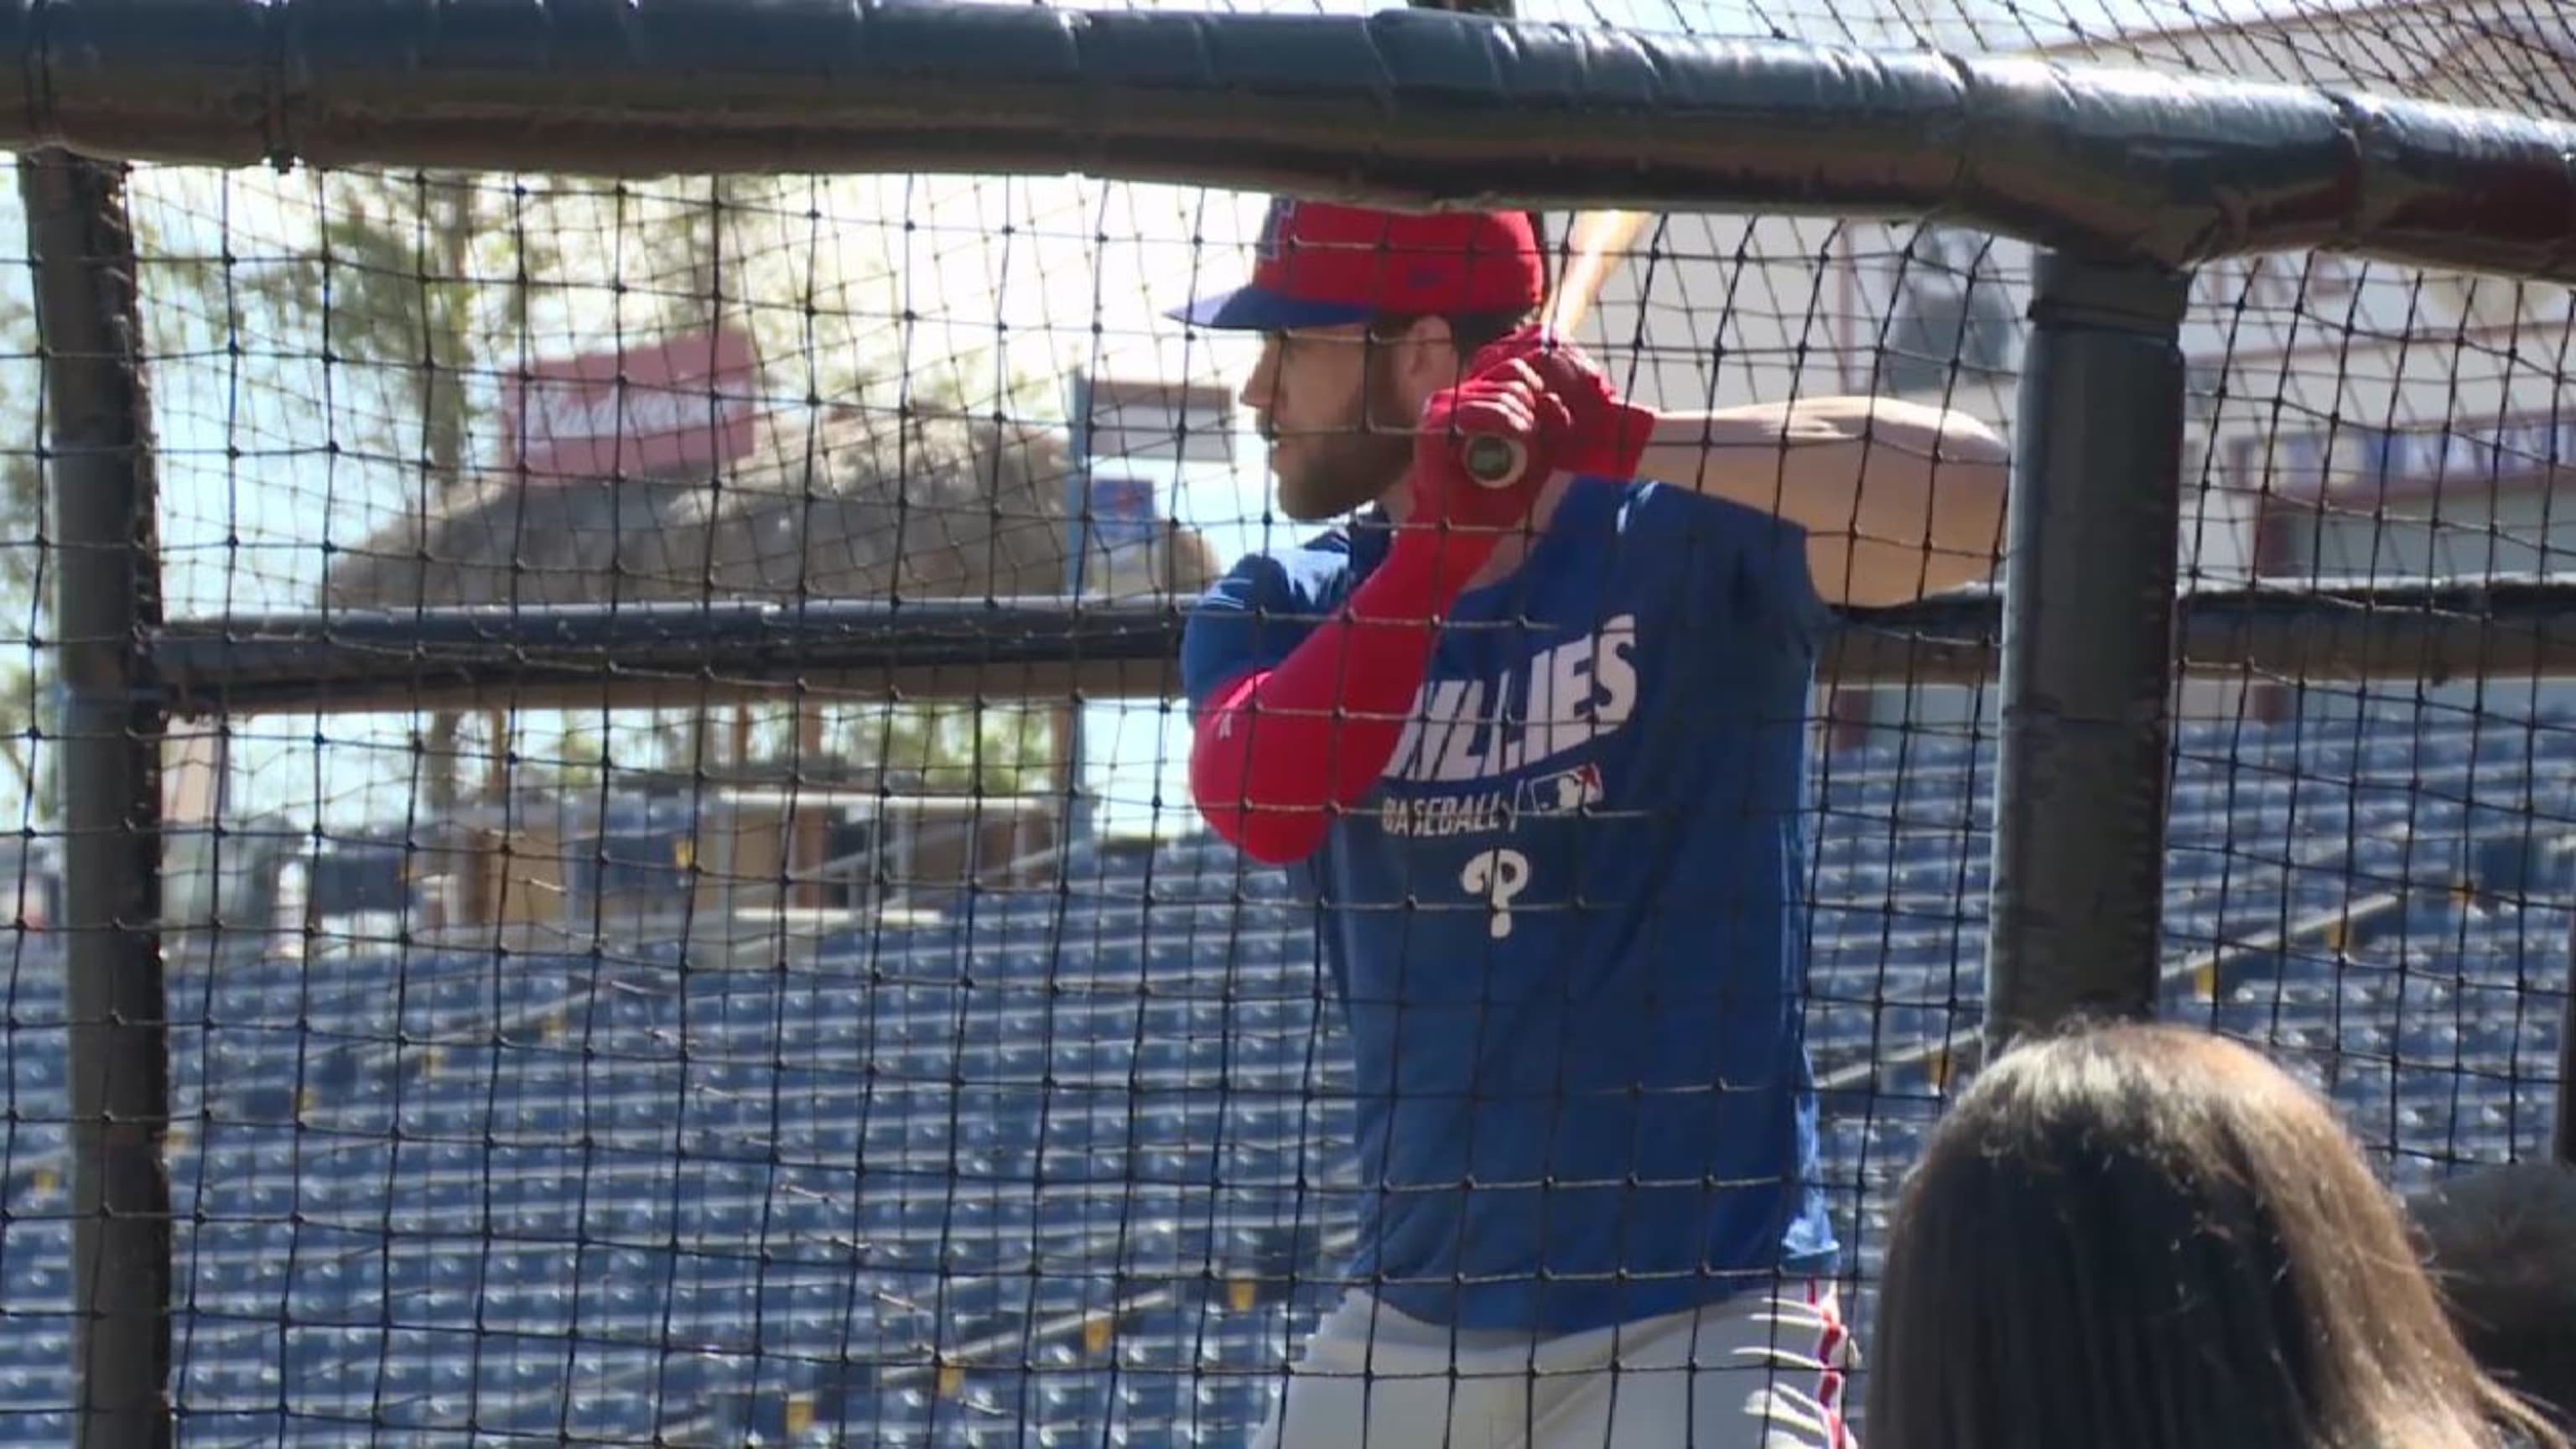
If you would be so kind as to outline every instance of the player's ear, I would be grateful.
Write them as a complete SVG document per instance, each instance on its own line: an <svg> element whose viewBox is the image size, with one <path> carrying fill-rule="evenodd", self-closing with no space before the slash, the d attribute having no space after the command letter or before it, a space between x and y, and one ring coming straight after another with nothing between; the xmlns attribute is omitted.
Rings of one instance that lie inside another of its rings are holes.
<svg viewBox="0 0 2576 1449"><path fill-rule="evenodd" d="M1426 398L1432 393L1459 383L1467 359L1459 351L1449 320L1432 314L1411 319L1392 352L1399 379L1409 396Z"/></svg>

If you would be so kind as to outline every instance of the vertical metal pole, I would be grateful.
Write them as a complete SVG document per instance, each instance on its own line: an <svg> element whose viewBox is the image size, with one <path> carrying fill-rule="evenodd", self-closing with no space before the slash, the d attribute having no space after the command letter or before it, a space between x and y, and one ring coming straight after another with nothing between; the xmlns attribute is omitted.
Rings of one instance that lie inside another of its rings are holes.
<svg viewBox="0 0 2576 1449"><path fill-rule="evenodd" d="M158 1449L171 1443L169 1306L173 1239L163 1148L169 1110L166 1011L159 937L160 752L166 719L149 692L144 635L160 622L154 473L144 387L134 249L120 171L49 151L20 158L43 366L59 664L58 761L65 843L62 926L66 938L77 1435L81 1449Z"/></svg>
<svg viewBox="0 0 2576 1449"><path fill-rule="evenodd" d="M2554 1161L2569 1167L2576 1167L2576 972L2571 972L2562 1006L2562 1031L2558 1054L2554 1120L2551 1143ZM2571 922L2570 933L2571 950L2576 950L2576 922Z"/></svg>
<svg viewBox="0 0 2576 1449"><path fill-rule="evenodd" d="M2187 276L2166 269L2036 254L2029 337L2020 380L2010 497L2011 537L2003 604L2002 731L1996 808L1986 1036L1989 1057L2022 1031L2046 1029L2076 1015L2142 1017L2154 1012L2159 961L2185 372L2177 336L2187 300Z"/></svg>
<svg viewBox="0 0 2576 1449"><path fill-rule="evenodd" d="M1090 541L1094 382L1087 367L1073 373L1068 383L1071 445L1065 537L1066 573L1063 584L1067 598L1080 598ZM1082 708L1077 694L1054 709L1051 729L1057 789L1066 811L1063 827L1051 845L1059 852L1090 839L1092 822L1083 794L1086 740L1082 728Z"/></svg>

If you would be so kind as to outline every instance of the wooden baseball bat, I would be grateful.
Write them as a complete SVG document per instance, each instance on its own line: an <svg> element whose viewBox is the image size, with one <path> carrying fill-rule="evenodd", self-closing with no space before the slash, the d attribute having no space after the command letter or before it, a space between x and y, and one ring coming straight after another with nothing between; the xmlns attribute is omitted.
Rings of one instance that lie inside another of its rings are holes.
<svg viewBox="0 0 2576 1449"><path fill-rule="evenodd" d="M1542 314L1542 322L1554 333L1568 338L1592 306L1615 263L1646 221L1646 213L1614 210L1578 213L1567 235L1567 264ZM1485 435L1462 438L1458 444L1461 465L1471 478L1488 487L1509 487L1518 481L1526 466L1525 449L1509 439ZM1406 0L1410 8L1479 15L1507 21L1517 18L1517 0Z"/></svg>
<svg viewBox="0 0 2576 1449"><path fill-rule="evenodd" d="M1604 210L1579 213L1568 232L1564 270L1542 312L1542 322L1551 333L1569 339L1598 297L1612 270L1647 220L1644 212ZM1471 478L1486 487L1502 488L1516 485L1527 465L1525 448L1508 438L1477 434L1460 439L1458 460Z"/></svg>

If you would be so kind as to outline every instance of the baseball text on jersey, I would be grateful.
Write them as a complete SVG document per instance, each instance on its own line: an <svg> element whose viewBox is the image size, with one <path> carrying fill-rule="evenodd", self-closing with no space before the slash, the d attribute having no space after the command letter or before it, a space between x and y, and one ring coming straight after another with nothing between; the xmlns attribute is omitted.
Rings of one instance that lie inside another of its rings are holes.
<svg viewBox="0 0 2576 1449"><path fill-rule="evenodd" d="M1590 763L1526 780L1506 789L1489 789L1462 795L1387 796L1380 805L1380 826L1390 834L1420 838L1434 838L1508 830L1524 818L1573 815L1600 803L1605 795L1601 767Z"/></svg>

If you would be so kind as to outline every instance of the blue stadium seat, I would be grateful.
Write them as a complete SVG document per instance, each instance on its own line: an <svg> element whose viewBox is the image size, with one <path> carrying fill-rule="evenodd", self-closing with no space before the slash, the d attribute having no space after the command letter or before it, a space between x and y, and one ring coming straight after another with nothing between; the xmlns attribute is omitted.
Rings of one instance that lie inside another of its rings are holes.
<svg viewBox="0 0 2576 1449"><path fill-rule="evenodd" d="M587 1428L647 1441L664 1407L749 1387L765 1369L858 1360L928 1364L928 1347L1101 1309L1124 1284L1175 1285L1169 1306L1095 1355L1074 1335L1028 1338L952 1399L912 1390L817 1409L869 1443L1237 1443L1260 1417L1278 1361L1329 1289L1310 1284L1298 1308L1231 1312L1205 1273L1279 1224L1327 1227L1356 1171L1343 1157L1348 1081L1305 906L1221 844L1196 838L1149 850L1078 849L1065 890L976 891L972 910L917 929L845 933L770 969L681 964L675 947L602 959L356 949L307 962L173 957L173 1079L190 1133L171 1159L180 1218L181 1400L208 1434L249 1440L290 1431L278 1413L373 1415L409 1437ZM2576 732L2443 728L2379 730L2227 721L2182 729L2171 828L2167 942L2176 963L2378 892L2413 885L2419 900L2337 950L2316 939L2269 951L2209 1003L2178 981L2175 1012L2263 1044L2328 1089L2402 1182L2537 1148L2568 967L2569 901L2453 900L2454 875L2493 864L2480 842L2531 829L2528 802L2576 773ZM1822 763L1810 1040L1823 1066L1882 1057L1976 1022L1990 853L1991 744L1923 733ZM8 1038L7 1223L0 1250L0 1445L62 1438L68 1234L21 1209L35 1190L18 1165L62 1147L58 958L16 962L26 1007ZM1915 1095L1882 1080L1826 1117L1825 1177L1851 1218L1862 1272L1876 1271L1887 1198L1937 1106L1920 1071ZM299 1324L280 1363L278 1321Z"/></svg>

